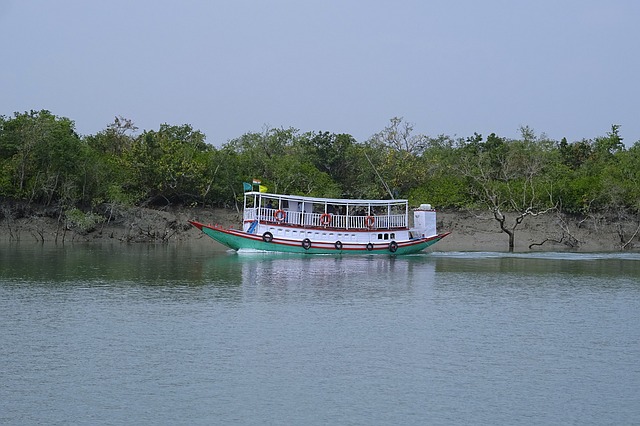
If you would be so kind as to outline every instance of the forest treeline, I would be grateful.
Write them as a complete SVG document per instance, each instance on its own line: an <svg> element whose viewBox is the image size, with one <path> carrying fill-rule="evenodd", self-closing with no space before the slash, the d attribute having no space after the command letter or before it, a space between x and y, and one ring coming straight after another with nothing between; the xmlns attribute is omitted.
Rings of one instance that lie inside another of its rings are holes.
<svg viewBox="0 0 640 426"><path fill-rule="evenodd" d="M188 125L161 125L158 130L139 131L131 120L119 116L102 131L91 135L77 135L73 120L40 110L0 117L0 197L91 214L120 206L192 205L226 207L236 206L243 190L243 183L257 177L272 192L316 196L353 198L408 198L412 204L430 203L439 208L469 209L488 208L499 218L503 212L516 212L523 216L553 209L569 214L586 215L593 213L637 215L640 210L640 141L626 148L617 124L602 136L577 141L553 140L522 126L519 138L512 139L493 134L456 138L445 135L429 136L415 133L412 125L400 118L393 118L380 132L363 142L356 141L352 136L324 131L301 132L295 129L267 128L260 132L248 132L217 148L206 143L204 134Z"/></svg>

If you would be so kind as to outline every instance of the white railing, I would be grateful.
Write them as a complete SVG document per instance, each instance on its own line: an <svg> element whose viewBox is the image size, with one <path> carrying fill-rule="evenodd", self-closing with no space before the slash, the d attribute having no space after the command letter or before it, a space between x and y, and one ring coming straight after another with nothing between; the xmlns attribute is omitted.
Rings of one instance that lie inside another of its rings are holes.
<svg viewBox="0 0 640 426"><path fill-rule="evenodd" d="M260 207L262 208L247 208L244 212L244 221L258 220L271 223L282 224L306 227L341 229L379 229L402 228L408 227L405 214L387 215L357 216L332 214L312 213L293 211L280 211L277 209Z"/></svg>

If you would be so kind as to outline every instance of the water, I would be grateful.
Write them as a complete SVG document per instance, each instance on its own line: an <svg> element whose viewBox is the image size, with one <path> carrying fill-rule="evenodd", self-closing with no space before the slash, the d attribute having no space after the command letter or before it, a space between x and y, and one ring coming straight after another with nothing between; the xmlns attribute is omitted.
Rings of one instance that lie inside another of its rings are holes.
<svg viewBox="0 0 640 426"><path fill-rule="evenodd" d="M0 424L203 424L278 425L501 424L638 424L640 417L640 254L561 254L439 253L398 258L232 254L212 251L210 246L41 246L0 244Z"/></svg>

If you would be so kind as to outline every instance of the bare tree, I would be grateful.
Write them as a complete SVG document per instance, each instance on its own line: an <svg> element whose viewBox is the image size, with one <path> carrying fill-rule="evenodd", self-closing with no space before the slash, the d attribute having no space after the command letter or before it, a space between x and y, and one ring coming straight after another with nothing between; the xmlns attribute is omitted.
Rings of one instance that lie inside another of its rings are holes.
<svg viewBox="0 0 640 426"><path fill-rule="evenodd" d="M487 206L498 223L501 231L507 234L509 251L513 251L515 247L515 234L517 229L528 216L538 216L556 209L556 205L552 200L551 183L546 181L543 172L548 163L547 148L546 141L534 139L529 128L522 129L523 140L508 140L498 137L494 134L490 135L483 144L478 137L460 147L461 153L458 170L470 180L470 191L479 202Z"/></svg>
<svg viewBox="0 0 640 426"><path fill-rule="evenodd" d="M395 117L390 120L390 124L381 131L372 137L373 140L382 144L390 147L399 152L406 152L412 154L419 154L424 148L428 141L428 137L421 134L413 134L414 125L411 123L403 121L403 117Z"/></svg>

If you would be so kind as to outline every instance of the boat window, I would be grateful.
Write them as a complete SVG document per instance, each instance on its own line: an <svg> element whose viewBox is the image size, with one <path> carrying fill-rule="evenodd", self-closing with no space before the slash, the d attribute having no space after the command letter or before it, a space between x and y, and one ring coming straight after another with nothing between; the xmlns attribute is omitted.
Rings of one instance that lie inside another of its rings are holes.
<svg viewBox="0 0 640 426"><path fill-rule="evenodd" d="M395 238L395 233L391 233L390 236L391 239L395 239L396 237Z"/></svg>
<svg viewBox="0 0 640 426"><path fill-rule="evenodd" d="M351 205L350 208L349 215L352 216L366 216L368 213L368 206L363 204L359 204L357 205Z"/></svg>
<svg viewBox="0 0 640 426"><path fill-rule="evenodd" d="M384 236L384 240L388 240L389 238L389 234L385 233Z"/></svg>
<svg viewBox="0 0 640 426"><path fill-rule="evenodd" d="M381 240L382 240L383 237L382 234L378 234L378 239Z"/></svg>
<svg viewBox="0 0 640 426"><path fill-rule="evenodd" d="M371 208L371 214L378 216L387 215L387 206L375 206Z"/></svg>
<svg viewBox="0 0 640 426"><path fill-rule="evenodd" d="M262 200L262 207L268 209L278 209L278 200L276 199L264 197Z"/></svg>

